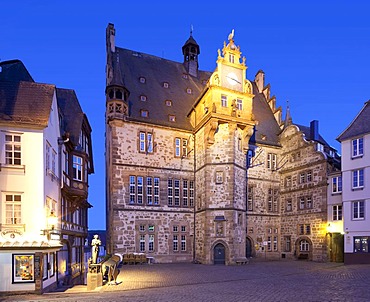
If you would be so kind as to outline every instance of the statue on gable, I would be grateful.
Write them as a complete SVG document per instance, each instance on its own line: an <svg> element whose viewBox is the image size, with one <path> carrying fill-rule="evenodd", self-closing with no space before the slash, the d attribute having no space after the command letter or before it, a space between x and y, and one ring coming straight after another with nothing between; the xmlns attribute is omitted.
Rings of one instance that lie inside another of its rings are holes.
<svg viewBox="0 0 370 302"><path fill-rule="evenodd" d="M99 247L101 244L101 240L100 240L98 235L96 234L93 239L91 243L92 249L92 262L93 264L97 264L97 262L99 254Z"/></svg>

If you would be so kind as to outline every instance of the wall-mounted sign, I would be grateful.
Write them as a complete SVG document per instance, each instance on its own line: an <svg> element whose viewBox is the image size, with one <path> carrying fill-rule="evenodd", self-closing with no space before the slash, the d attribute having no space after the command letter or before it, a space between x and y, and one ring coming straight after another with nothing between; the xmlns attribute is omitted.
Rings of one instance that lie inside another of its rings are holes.
<svg viewBox="0 0 370 302"><path fill-rule="evenodd" d="M17 229L6 229L1 231L1 236L8 240L13 239L17 239L15 238L19 237L23 236L23 232Z"/></svg>

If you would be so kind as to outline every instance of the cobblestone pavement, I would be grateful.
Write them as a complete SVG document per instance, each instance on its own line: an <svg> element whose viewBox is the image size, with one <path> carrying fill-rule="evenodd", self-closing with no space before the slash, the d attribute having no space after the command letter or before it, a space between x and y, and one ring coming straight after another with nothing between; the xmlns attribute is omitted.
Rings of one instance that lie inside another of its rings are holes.
<svg viewBox="0 0 370 302"><path fill-rule="evenodd" d="M118 278L119 285L105 285L87 293L86 286L76 286L63 292L48 293L41 295L24 295L0 296L0 301L133 301L204 301L221 302L230 301L335 301L370 301L370 265L346 265L335 263L319 263L303 261L270 261L264 262L252 260L249 265L231 266L223 266L192 264L125 265L120 268L121 272Z"/></svg>

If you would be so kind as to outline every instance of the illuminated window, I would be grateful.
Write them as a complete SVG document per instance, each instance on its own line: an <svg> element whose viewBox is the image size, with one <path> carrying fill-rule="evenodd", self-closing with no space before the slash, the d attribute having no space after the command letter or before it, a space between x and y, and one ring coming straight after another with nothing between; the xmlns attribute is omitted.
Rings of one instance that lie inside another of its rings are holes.
<svg viewBox="0 0 370 302"><path fill-rule="evenodd" d="M173 235L173 251L178 251L178 235Z"/></svg>
<svg viewBox="0 0 370 302"><path fill-rule="evenodd" d="M5 197L5 224L12 225L20 224L22 223L21 212L21 195L17 194L6 194Z"/></svg>
<svg viewBox="0 0 370 302"><path fill-rule="evenodd" d="M271 170L276 170L277 166L277 154L272 153L268 153L267 156L267 168Z"/></svg>
<svg viewBox="0 0 370 302"><path fill-rule="evenodd" d="M35 270L34 259L35 255L25 254L13 254L13 282L15 283L19 283L34 282L35 280L34 272ZM42 260L38 258L39 264ZM41 270L41 267L38 268Z"/></svg>
<svg viewBox="0 0 370 302"><path fill-rule="evenodd" d="M83 179L83 162L82 157L77 156L73 155L73 179L78 181L82 181Z"/></svg>
<svg viewBox="0 0 370 302"><path fill-rule="evenodd" d="M186 157L187 155L187 148L188 140L183 138L175 138L175 157Z"/></svg>
<svg viewBox="0 0 370 302"><path fill-rule="evenodd" d="M10 134L6 134L5 137L5 163L9 165L21 165L21 137L20 135Z"/></svg>
<svg viewBox="0 0 370 302"><path fill-rule="evenodd" d="M354 252L357 253L369 253L370 251L369 247L370 241L370 237L368 236L358 236L354 237Z"/></svg>
<svg viewBox="0 0 370 302"><path fill-rule="evenodd" d="M309 242L306 240L301 240L299 245L300 247L300 251L303 252L308 252L309 250Z"/></svg>

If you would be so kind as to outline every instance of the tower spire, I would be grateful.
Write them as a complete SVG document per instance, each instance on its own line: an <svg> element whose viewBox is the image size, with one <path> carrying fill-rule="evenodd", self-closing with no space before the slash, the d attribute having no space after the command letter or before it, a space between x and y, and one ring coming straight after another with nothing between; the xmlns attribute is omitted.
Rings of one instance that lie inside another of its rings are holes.
<svg viewBox="0 0 370 302"><path fill-rule="evenodd" d="M293 124L292 119L290 111L289 101L287 99L287 103L286 114L284 124L284 128L288 127L288 126Z"/></svg>

